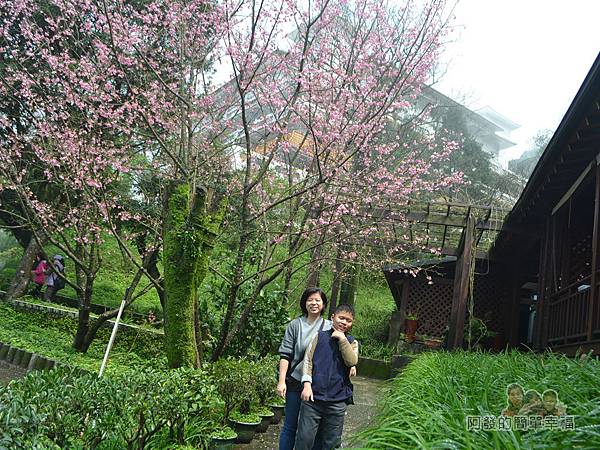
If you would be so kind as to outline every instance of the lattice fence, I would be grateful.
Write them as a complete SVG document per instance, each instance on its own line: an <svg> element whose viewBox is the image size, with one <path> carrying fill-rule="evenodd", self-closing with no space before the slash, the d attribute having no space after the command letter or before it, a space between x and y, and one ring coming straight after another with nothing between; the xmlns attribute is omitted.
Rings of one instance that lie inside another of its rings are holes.
<svg viewBox="0 0 600 450"><path fill-rule="evenodd" d="M484 320L489 330L491 330L502 333L506 336L504 332L506 318L505 313L509 311L508 304L509 293L507 289L507 281L500 275L496 275L489 274L485 275L476 275L474 283L474 312L475 316Z"/></svg>
<svg viewBox="0 0 600 450"><path fill-rule="evenodd" d="M413 311L417 313L419 320L418 334L424 334L438 337L442 337L450 319L453 291L453 285L449 279L438 280L434 279L434 283L430 285L425 278L418 277L410 281L411 285L407 305L407 311ZM508 309L505 304L508 298L508 293L506 289L506 281L501 276L488 274L489 275L476 275L474 285L474 311L475 317L484 319L489 329L497 332L504 333L505 313Z"/></svg>
<svg viewBox="0 0 600 450"><path fill-rule="evenodd" d="M436 283L434 278L434 284L428 285L426 280L419 277L411 281L407 309L407 311L415 311L418 315L419 323L418 334L425 334L442 338L445 328L448 323L451 311L453 286L448 283Z"/></svg>

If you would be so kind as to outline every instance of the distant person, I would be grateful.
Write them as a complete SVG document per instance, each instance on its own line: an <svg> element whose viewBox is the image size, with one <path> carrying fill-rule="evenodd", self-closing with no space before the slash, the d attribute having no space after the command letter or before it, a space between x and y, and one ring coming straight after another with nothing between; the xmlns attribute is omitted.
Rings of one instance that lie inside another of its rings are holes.
<svg viewBox="0 0 600 450"><path fill-rule="evenodd" d="M44 300L50 302L54 300L57 292L65 287L65 281L64 276L65 270L63 257L60 255L54 255L52 262L55 269L49 266L46 272L47 275L46 280L46 289L44 293ZM63 274L62 278L58 273Z"/></svg>
<svg viewBox="0 0 600 450"><path fill-rule="evenodd" d="M49 267L47 262L41 254L37 254L34 264L34 268L31 272L33 281L35 285L34 289L32 291L32 295L36 297L42 298L42 288L44 287L46 280L46 273Z"/></svg>
<svg viewBox="0 0 600 450"><path fill-rule="evenodd" d="M312 340L306 352L303 364L303 389L301 395L302 402L299 418L295 450L312 450L317 431L321 432L322 450L331 450L340 447L344 422L347 406L352 403L353 387L350 381L350 369L358 363L358 343L349 333L354 320L354 310L351 305L342 304L336 308L332 316L332 329L318 332Z"/></svg>
<svg viewBox="0 0 600 450"><path fill-rule="evenodd" d="M502 416L507 416L511 417L517 415L523 406L524 390L520 385L516 383L511 383L507 388L507 407L502 412Z"/></svg>

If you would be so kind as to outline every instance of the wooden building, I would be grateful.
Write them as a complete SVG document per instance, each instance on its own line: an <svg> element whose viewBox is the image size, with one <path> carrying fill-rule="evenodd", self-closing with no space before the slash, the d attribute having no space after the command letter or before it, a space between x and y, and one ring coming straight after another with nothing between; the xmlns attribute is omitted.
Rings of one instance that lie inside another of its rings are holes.
<svg viewBox="0 0 600 450"><path fill-rule="evenodd" d="M491 255L511 266L510 284L517 289L527 281L536 283L537 297L533 345L538 349L548 348L569 354L590 349L600 350L599 263L598 259L600 208L600 55L596 60L534 170L527 185L513 209L506 218L503 230L496 241ZM519 344L517 337L519 298L514 294L505 305L512 311L508 323L512 345Z"/></svg>
<svg viewBox="0 0 600 450"><path fill-rule="evenodd" d="M480 219L470 211L464 218L459 245L454 253L455 261L445 260L437 263L444 270L430 280L421 276L413 277L407 267L387 267L384 271L399 309L396 320L401 323L408 308L421 309L420 333L438 335L443 324L449 327L449 348L460 347L463 342L470 283L473 278L475 317L490 317L488 326L504 336L511 347L527 344L539 350L548 348L569 354L593 349L600 354L600 263L598 259L600 232L600 55L596 60L534 170L520 198L505 219L489 251L476 251L484 228ZM468 276L473 267L475 278ZM487 262L489 270L480 269Z"/></svg>

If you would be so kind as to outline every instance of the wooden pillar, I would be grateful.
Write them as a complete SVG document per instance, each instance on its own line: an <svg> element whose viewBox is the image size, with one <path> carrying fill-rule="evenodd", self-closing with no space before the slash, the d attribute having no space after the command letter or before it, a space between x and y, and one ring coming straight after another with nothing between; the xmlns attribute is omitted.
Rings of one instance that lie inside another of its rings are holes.
<svg viewBox="0 0 600 450"><path fill-rule="evenodd" d="M542 309L542 316L540 322L540 348L544 350L547 346L549 327L549 302L551 294L557 292L558 288L558 279L556 271L557 260L556 249L557 233L558 223L557 216L553 215L550 220L549 239L547 250L547 264L548 266L546 272L547 275L544 296L544 301Z"/></svg>
<svg viewBox="0 0 600 450"><path fill-rule="evenodd" d="M543 312L545 304L548 279L548 272L550 265L549 258L550 252L549 247L551 240L551 219L546 219L545 232L540 243L540 256L538 276L538 287L536 308L533 337L533 347L537 350L542 350L542 338L543 320L544 316Z"/></svg>
<svg viewBox="0 0 600 450"><path fill-rule="evenodd" d="M401 302L399 310L401 314L401 318L402 328L403 332L405 329L405 323L408 306L408 302L410 293L411 283L412 283L411 279L406 279L403 283L402 293L401 298Z"/></svg>
<svg viewBox="0 0 600 450"><path fill-rule="evenodd" d="M598 301L597 296L597 287L596 289L597 279L598 251L599 215L600 213L600 166L596 166L595 187L594 214L592 241L591 281L591 284L588 304L587 339L589 342L592 338L593 331L595 324L596 302Z"/></svg>
<svg viewBox="0 0 600 450"><path fill-rule="evenodd" d="M469 278L473 255L472 248L474 244L475 224L474 218L469 214L467 218L467 223L463 233L461 241L462 245L461 253L456 263L453 291L453 298L448 339L448 349L461 348L464 340L464 333L465 317L469 292Z"/></svg>
<svg viewBox="0 0 600 450"><path fill-rule="evenodd" d="M521 287L520 266L516 263L509 271L510 288L509 307L508 313L509 317L508 330L508 342L510 347L516 348L519 344L518 334L519 328L520 311Z"/></svg>
<svg viewBox="0 0 600 450"><path fill-rule="evenodd" d="M398 309L391 314L389 326L390 325L388 337L388 345L396 345L399 339L399 334L405 330L405 323L409 289L410 284L410 280L407 279L402 281L394 281L394 287L397 294L394 295Z"/></svg>

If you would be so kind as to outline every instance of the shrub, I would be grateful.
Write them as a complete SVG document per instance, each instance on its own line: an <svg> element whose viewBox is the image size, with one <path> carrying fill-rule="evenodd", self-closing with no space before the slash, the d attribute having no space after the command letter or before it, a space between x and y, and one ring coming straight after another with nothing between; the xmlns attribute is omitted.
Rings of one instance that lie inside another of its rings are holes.
<svg viewBox="0 0 600 450"><path fill-rule="evenodd" d="M243 359L238 360L228 359L220 359L212 365L212 374L215 381L217 390L223 403L223 416L222 423L225 425L231 414L235 409L240 407L244 400L253 395L252 390L248 388L252 381L252 367L249 362Z"/></svg>
<svg viewBox="0 0 600 450"><path fill-rule="evenodd" d="M288 313L283 304L281 291L269 291L263 290L258 294L252 311L242 330L238 332L226 350L228 356L240 356L263 357L276 351L281 342L285 329L285 325L289 320ZM210 297L210 304L205 298L201 305L201 316L207 318L206 325L209 329L207 333L213 336L218 336L222 321L222 313L226 310L227 296L229 292L225 284L218 287L212 286L212 291L205 295ZM251 301L251 295L254 287L252 283L246 283L240 289L238 302L232 323L236 322L239 318L242 310L247 302Z"/></svg>
<svg viewBox="0 0 600 450"><path fill-rule="evenodd" d="M273 396L276 390L277 384L277 370L279 357L275 356L269 356L257 361L255 371L255 388L258 402L262 406L266 405Z"/></svg>
<svg viewBox="0 0 600 450"><path fill-rule="evenodd" d="M211 422L210 413L218 399L211 379L205 371L187 369L179 369L166 372L151 370L127 372L113 378L105 377L99 380L94 374L83 374L72 369L62 368L56 370L35 372L20 380L14 382L0 392L0 423L11 425L0 427L0 448L96 448L100 445L104 448L164 448L164 443L189 444L206 447L206 433L198 433L197 429L208 429Z"/></svg>

